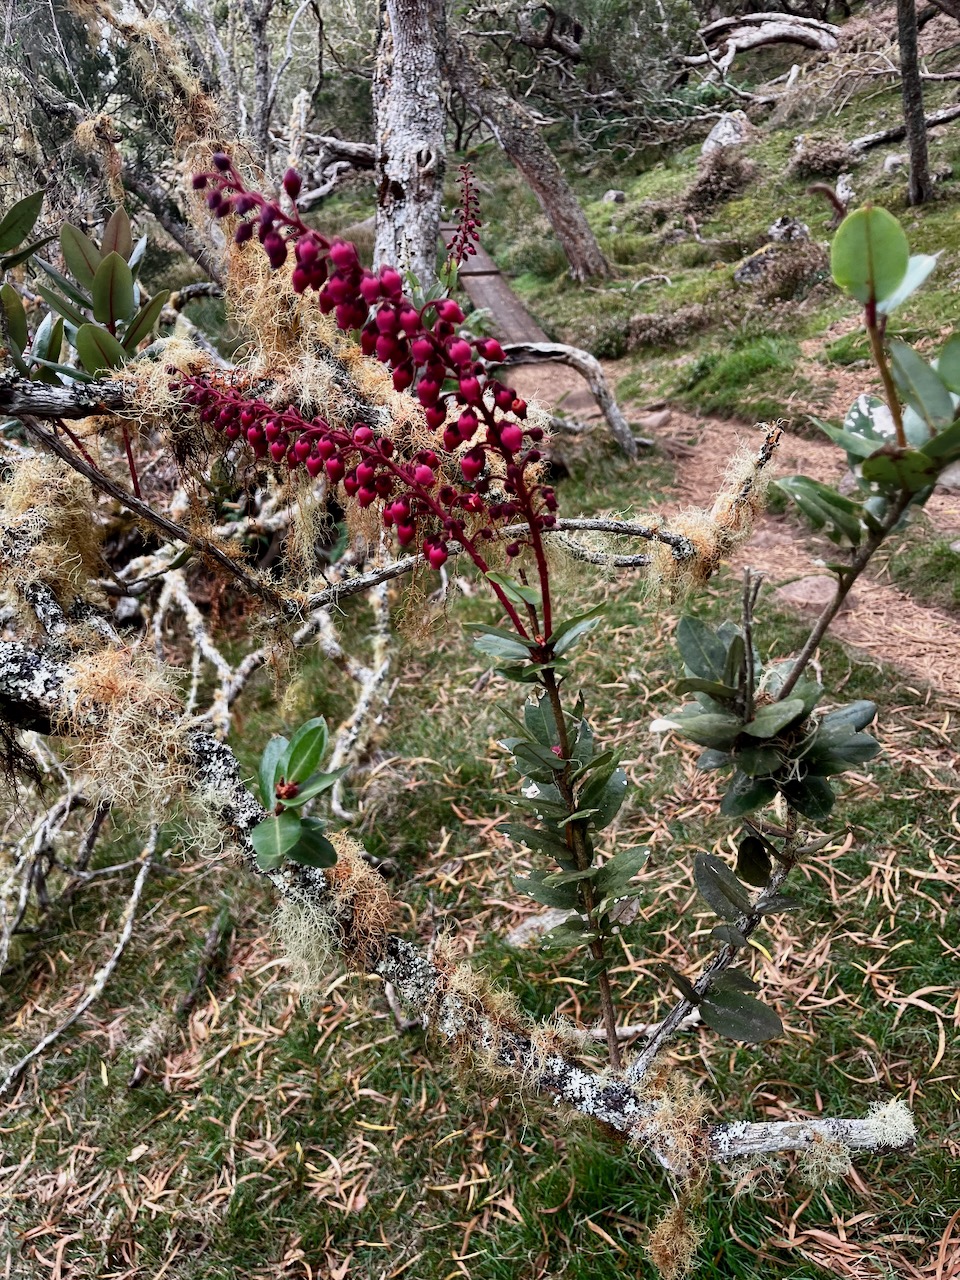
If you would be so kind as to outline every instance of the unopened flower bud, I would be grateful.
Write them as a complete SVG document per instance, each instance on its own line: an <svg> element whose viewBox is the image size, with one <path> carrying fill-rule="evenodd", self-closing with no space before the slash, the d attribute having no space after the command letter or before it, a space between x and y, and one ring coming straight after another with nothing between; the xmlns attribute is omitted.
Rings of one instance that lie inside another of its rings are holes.
<svg viewBox="0 0 960 1280"><path fill-rule="evenodd" d="M521 448L523 443L523 432L521 428L515 424L507 423L502 426L500 434L501 443L505 449L511 452L515 452Z"/></svg>
<svg viewBox="0 0 960 1280"><path fill-rule="evenodd" d="M219 171L224 173L230 170L231 164L229 156L223 152L215 152L212 157L212 162Z"/></svg>
<svg viewBox="0 0 960 1280"><path fill-rule="evenodd" d="M288 168L283 177L282 183L287 194L291 200L295 200L299 194L302 186L302 182L300 176L294 168Z"/></svg>

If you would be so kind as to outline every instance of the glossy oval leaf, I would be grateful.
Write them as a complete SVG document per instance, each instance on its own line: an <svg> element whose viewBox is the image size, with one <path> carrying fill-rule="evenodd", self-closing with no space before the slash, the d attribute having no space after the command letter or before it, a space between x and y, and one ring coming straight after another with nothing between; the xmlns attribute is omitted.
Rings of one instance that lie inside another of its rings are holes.
<svg viewBox="0 0 960 1280"><path fill-rule="evenodd" d="M282 759L282 771L286 781L303 782L315 772L327 749L328 739L328 728L324 718L316 717L305 722L294 734Z"/></svg>
<svg viewBox="0 0 960 1280"><path fill-rule="evenodd" d="M925 281L936 266L939 253L931 255L922 254L910 256L906 273L897 288L891 293L878 302L877 310L882 314L890 314L913 294Z"/></svg>
<svg viewBox="0 0 960 1280"><path fill-rule="evenodd" d="M44 191L37 191L16 202L0 220L0 253L6 254L18 248L31 232L39 216L43 203Z"/></svg>
<svg viewBox="0 0 960 1280"><path fill-rule="evenodd" d="M275 786L281 774L280 764L289 746L289 740L281 736L275 736L269 740L262 754L258 772L261 796L261 801L266 808L272 808L276 803Z"/></svg>
<svg viewBox="0 0 960 1280"><path fill-rule="evenodd" d="M698 619L685 615L679 621L676 633L676 642L684 665L690 675L711 681L723 683L725 671L727 647L719 636L708 626Z"/></svg>
<svg viewBox="0 0 960 1280"><path fill-rule="evenodd" d="M257 862L262 870L271 870L279 866L289 850L293 848L300 838L301 830L301 820L297 814L287 810L278 815L269 817L254 827L250 833L250 839L257 856Z"/></svg>
<svg viewBox="0 0 960 1280"><path fill-rule="evenodd" d="M805 713L805 705L801 698L790 698L785 700L767 704L756 709L754 719L744 727L744 732L753 737L764 739L774 737L790 724Z"/></svg>
<svg viewBox="0 0 960 1280"><path fill-rule="evenodd" d="M85 370L94 376L105 370L122 367L127 358L127 354L117 339L100 326L92 324L83 324L78 330L75 341L76 349Z"/></svg>
<svg viewBox="0 0 960 1280"><path fill-rule="evenodd" d="M320 820L307 817L300 821L299 837L296 843L287 853L287 857L298 864L312 867L325 868L335 865L337 861L337 851L335 847L324 834L325 824Z"/></svg>
<svg viewBox="0 0 960 1280"><path fill-rule="evenodd" d="M134 280L130 268L119 254L111 252L101 263L96 272L91 288L94 317L103 324L112 324L129 319L135 310Z"/></svg>
<svg viewBox="0 0 960 1280"><path fill-rule="evenodd" d="M846 217L835 235L831 249L831 269L836 285L862 303L880 302L894 294L905 278L909 262L909 249L906 236L897 219L883 208L867 205Z"/></svg>
<svg viewBox="0 0 960 1280"><path fill-rule="evenodd" d="M749 911L751 904L749 894L722 860L712 854L698 853L694 860L694 879L698 890L713 910L726 920L735 920L739 915Z"/></svg>
<svg viewBox="0 0 960 1280"><path fill-rule="evenodd" d="M61 251L66 265L76 281L85 290L91 290L97 270L102 262L102 256L94 242L79 229L71 224L65 224L61 231L60 238Z"/></svg>
<svg viewBox="0 0 960 1280"><path fill-rule="evenodd" d="M937 363L937 372L950 391L960 394L960 334L955 334L945 344Z"/></svg>
<svg viewBox="0 0 960 1280"><path fill-rule="evenodd" d="M720 813L728 817L741 817L767 804L774 799L777 789L774 783L768 778L754 778L738 769L734 774L721 802Z"/></svg>
<svg viewBox="0 0 960 1280"><path fill-rule="evenodd" d="M756 836L747 835L741 841L738 847L737 866L737 875L753 887L765 887L769 880L772 868L772 862L764 842Z"/></svg>
<svg viewBox="0 0 960 1280"><path fill-rule="evenodd" d="M949 391L936 371L906 343L893 338L890 342L891 360L894 379L906 402L915 409L933 431L951 424L954 417L953 402Z"/></svg>
<svg viewBox="0 0 960 1280"><path fill-rule="evenodd" d="M753 997L731 985L724 987L716 986L702 997L699 1007L702 1019L713 1030L732 1039L746 1043L762 1043L782 1034L783 1030L782 1022L776 1012Z"/></svg>
<svg viewBox="0 0 960 1280"><path fill-rule="evenodd" d="M298 807L308 802L332 787L348 770L349 766L344 766L328 772L317 772L310 776L299 789L297 796L283 801L287 806Z"/></svg>

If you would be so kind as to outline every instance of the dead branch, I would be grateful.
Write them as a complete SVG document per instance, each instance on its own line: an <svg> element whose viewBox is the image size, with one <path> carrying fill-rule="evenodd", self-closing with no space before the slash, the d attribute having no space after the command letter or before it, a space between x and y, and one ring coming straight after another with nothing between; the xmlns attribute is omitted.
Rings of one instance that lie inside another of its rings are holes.
<svg viewBox="0 0 960 1280"><path fill-rule="evenodd" d="M905 137L906 129L902 123L880 131L861 136L851 141L848 145L853 152L862 152L887 142L896 141ZM928 129L947 123L960 117L960 105L953 105L931 113L925 117L925 124Z"/></svg>

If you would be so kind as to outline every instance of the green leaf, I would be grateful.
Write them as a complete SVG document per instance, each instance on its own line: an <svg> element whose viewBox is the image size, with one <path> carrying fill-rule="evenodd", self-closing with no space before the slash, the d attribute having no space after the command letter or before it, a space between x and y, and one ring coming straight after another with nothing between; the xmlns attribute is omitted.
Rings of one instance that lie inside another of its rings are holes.
<svg viewBox="0 0 960 1280"><path fill-rule="evenodd" d="M281 761L289 746L289 740L284 737L276 736L269 740L263 752L258 770L261 796L261 800L265 808L272 808L276 803L275 786L281 774Z"/></svg>
<svg viewBox="0 0 960 1280"><path fill-rule="evenodd" d="M578 893L575 885L566 884L560 885L552 885L544 883L549 873L542 871L532 871L528 877L513 877L513 886L519 892L525 894L545 906L562 909L575 909L578 903Z"/></svg>
<svg viewBox="0 0 960 1280"><path fill-rule="evenodd" d="M85 293L78 288L65 276L58 271L50 264L43 260L38 258L37 263L68 299L78 306L88 309L92 309L92 299Z"/></svg>
<svg viewBox="0 0 960 1280"><path fill-rule="evenodd" d="M835 801L835 795L829 783L822 777L809 775L799 781L780 784L780 790L789 804L803 816L816 823L822 823L829 816Z"/></svg>
<svg viewBox="0 0 960 1280"><path fill-rule="evenodd" d="M869 700L859 700L828 713L819 724L818 740L827 740L833 745L853 732L858 732L864 729L874 721L877 713L877 704Z"/></svg>
<svg viewBox="0 0 960 1280"><path fill-rule="evenodd" d="M799 698L790 698L786 700L770 703L756 709L753 721L744 726L744 732L753 737L763 739L775 737L790 724L805 714L805 708L803 700Z"/></svg>
<svg viewBox="0 0 960 1280"><path fill-rule="evenodd" d="M751 903L749 895L723 861L714 855L699 852L694 858L694 879L698 890L713 910L722 917L729 920L736 920L738 916L750 910Z"/></svg>
<svg viewBox="0 0 960 1280"><path fill-rule="evenodd" d="M274 869L279 866L286 854L299 841L301 830L301 821L298 815L286 810L280 815L269 817L254 827L250 833L250 839L257 855L257 862L261 869L266 871Z"/></svg>
<svg viewBox="0 0 960 1280"><path fill-rule="evenodd" d="M492 626L484 623L469 622L464 625L465 629L488 635L499 637L524 646L529 650L536 647L536 641L521 636L515 631Z"/></svg>
<svg viewBox="0 0 960 1280"><path fill-rule="evenodd" d="M618 813L626 794L628 783L626 773L618 766L614 757L611 765L600 769L580 792L578 799L579 810L595 808L596 812L592 817L592 824L596 830L602 830L611 823Z"/></svg>
<svg viewBox="0 0 960 1280"><path fill-rule="evenodd" d="M103 260L97 269L92 286L94 318L104 324L114 324L130 319L135 309L134 279L130 268L121 256L115 252L111 252Z"/></svg>
<svg viewBox="0 0 960 1280"><path fill-rule="evenodd" d="M61 230L60 239L61 250L65 262L72 275L81 287L88 290L92 288L96 272L102 261L102 256L93 241L76 227L66 223Z"/></svg>
<svg viewBox="0 0 960 1280"><path fill-rule="evenodd" d="M586 612L560 623L553 631L547 639L546 644L554 646L557 653L565 652L582 636L593 630L599 623L607 607L604 603Z"/></svg>
<svg viewBox="0 0 960 1280"><path fill-rule="evenodd" d="M564 950L574 947L579 947L593 940L598 935L587 930L586 921L579 917L574 916L551 929L543 935L540 945L542 950Z"/></svg>
<svg viewBox="0 0 960 1280"><path fill-rule="evenodd" d="M672 966L665 962L658 962L657 967L667 975L688 1001L695 1005L699 1006L701 997L691 982Z"/></svg>
<svg viewBox="0 0 960 1280"><path fill-rule="evenodd" d="M512 749L517 766L523 775L537 782L548 782L565 767L565 762L548 748L542 747L538 744L520 742Z"/></svg>
<svg viewBox="0 0 960 1280"><path fill-rule="evenodd" d="M133 247L133 243L129 218L123 208L119 207L112 214L106 226L100 247L101 257L106 258L112 252L116 252L125 262L129 260Z"/></svg>
<svg viewBox="0 0 960 1280"><path fill-rule="evenodd" d="M877 304L878 313L889 315L905 301L924 283L935 267L939 256L939 252L932 255L913 255L909 257L907 271L899 285L894 291Z"/></svg>
<svg viewBox="0 0 960 1280"><path fill-rule="evenodd" d="M780 749L776 747L769 747L758 746L738 749L735 754L738 769L753 778L769 776L777 772L782 764L782 755Z"/></svg>
<svg viewBox="0 0 960 1280"><path fill-rule="evenodd" d="M805 476L799 475L782 478L776 481L777 487L792 499L816 529L823 529L833 542L839 542L844 536L855 546L859 545L862 535L861 511L859 505L827 485Z"/></svg>
<svg viewBox="0 0 960 1280"><path fill-rule="evenodd" d="M897 219L884 209L867 205L844 218L831 245L831 269L834 280L839 287L862 303L880 302L894 294L904 280L909 266L909 249L907 239Z"/></svg>
<svg viewBox="0 0 960 1280"><path fill-rule="evenodd" d="M762 1043L782 1034L783 1030L781 1019L774 1011L751 996L732 986L722 986L716 981L713 988L703 996L699 1007L702 1019L710 1028L721 1034L740 1042L751 1043Z"/></svg>
<svg viewBox="0 0 960 1280"><path fill-rule="evenodd" d="M733 700L737 695L737 689L733 686L716 681L704 679L699 677L686 677L676 683L675 690L679 695L695 692L702 692L719 701Z"/></svg>
<svg viewBox="0 0 960 1280"><path fill-rule="evenodd" d="M746 653L745 643L741 634L737 632L730 637L725 660L724 679L727 685L739 689L744 677Z"/></svg>
<svg viewBox="0 0 960 1280"><path fill-rule="evenodd" d="M170 294L170 290L163 290L155 295L149 303L145 304L131 321L124 333L122 346L129 352L134 351L137 345L151 334L159 316Z"/></svg>
<svg viewBox="0 0 960 1280"><path fill-rule="evenodd" d="M315 772L327 749L328 739L328 731L325 719L320 716L307 721L297 729L292 738L281 762L284 777L287 782L303 782Z"/></svg>
<svg viewBox="0 0 960 1280"><path fill-rule="evenodd" d="M600 867L597 875L596 886L601 897L605 899L614 899L624 895L634 877L649 860L650 848L638 846L618 851Z"/></svg>
<svg viewBox="0 0 960 1280"><path fill-rule="evenodd" d="M30 350L30 355L34 360L38 357L43 360L54 360L59 359L63 338L63 319L54 319L53 313L47 313L35 333Z"/></svg>
<svg viewBox="0 0 960 1280"><path fill-rule="evenodd" d="M95 378L82 370L32 356L33 361L44 368L71 379L77 382L88 384L94 382Z"/></svg>
<svg viewBox="0 0 960 1280"><path fill-rule="evenodd" d="M75 342L76 349L85 370L89 373L96 375L107 369L118 368L124 364L127 358L127 354L117 339L105 330L97 325L85 323L78 330Z"/></svg>
<svg viewBox="0 0 960 1280"><path fill-rule="evenodd" d="M960 422L957 422L920 446L922 452L936 461L941 468L951 461L960 456Z"/></svg>
<svg viewBox="0 0 960 1280"><path fill-rule="evenodd" d="M939 473L939 467L928 455L917 450L900 450L893 446L887 446L884 450L874 454L863 462L861 470L864 479L880 485L883 489L916 493L934 484Z"/></svg>
<svg viewBox="0 0 960 1280"><path fill-rule="evenodd" d="M37 191L16 202L0 220L0 253L6 254L18 248L31 232L40 214L44 197L44 191Z"/></svg>
<svg viewBox="0 0 960 1280"><path fill-rule="evenodd" d="M836 443L843 447L852 463L869 456L875 451L878 443L878 438L872 435L868 437L851 431L838 428L814 418L815 424ZM887 440L895 437L895 427L888 408L886 409L890 425L890 433L882 439Z"/></svg>
<svg viewBox="0 0 960 1280"><path fill-rule="evenodd" d="M72 303L44 285L37 283L35 287L36 291L53 310L79 328L87 323L87 319Z"/></svg>
<svg viewBox="0 0 960 1280"><path fill-rule="evenodd" d="M731 714L719 712L715 713L703 712L698 707L685 709L671 718L680 726L678 732L685 738L699 745L717 748L726 748L731 746L742 730L743 726L739 718Z"/></svg>
<svg viewBox="0 0 960 1280"><path fill-rule="evenodd" d="M767 804L775 798L777 788L769 778L753 778L738 769L733 776L721 803L720 813L728 817L741 817Z"/></svg>
<svg viewBox="0 0 960 1280"><path fill-rule="evenodd" d="M26 378L30 378L30 369L23 359L21 351L15 341L12 338L9 343L8 356L11 362L20 374Z"/></svg>
<svg viewBox="0 0 960 1280"><path fill-rule="evenodd" d="M807 773L818 776L830 776L844 772L852 767L866 762L874 758L881 750L879 742L871 735L864 733L856 733L833 746L821 745L818 736L809 752L803 757Z"/></svg>
<svg viewBox="0 0 960 1280"><path fill-rule="evenodd" d="M296 796L282 801L285 805L298 808L333 786L338 779L348 771L349 766L344 766L329 772L317 772L310 776L300 786Z"/></svg>
<svg viewBox="0 0 960 1280"><path fill-rule="evenodd" d="M56 239L56 235L50 235L34 242L13 253L0 257L0 271L5 272L12 270L22 264L53 240Z"/></svg>
<svg viewBox="0 0 960 1280"><path fill-rule="evenodd" d="M762 888L768 883L772 868L772 862L764 842L755 836L746 835L739 844L736 870L739 877L750 885Z"/></svg>
<svg viewBox="0 0 960 1280"><path fill-rule="evenodd" d="M511 603L523 605L530 604L535 606L540 603L540 595L534 589L524 585L504 574L494 571L489 571L485 575L489 581L498 585Z"/></svg>
<svg viewBox="0 0 960 1280"><path fill-rule="evenodd" d="M524 706L524 723L527 730L541 745L549 748L559 743L559 734L553 710L548 696L544 695L539 699L527 701Z"/></svg>
<svg viewBox="0 0 960 1280"><path fill-rule="evenodd" d="M522 843L535 852L559 861L564 858L569 859L572 855L571 851L563 840L548 830L529 827L513 823L502 823L496 829L505 834L513 841Z"/></svg>
<svg viewBox="0 0 960 1280"><path fill-rule="evenodd" d="M689 674L708 680L723 683L727 649L722 640L712 629L698 619L685 614L677 625L676 642L683 662Z"/></svg>
<svg viewBox="0 0 960 1280"><path fill-rule="evenodd" d="M542 883L548 886L575 884L587 879L594 879L600 871L598 867L589 867L584 869L574 869L548 873Z"/></svg>
<svg viewBox="0 0 960 1280"><path fill-rule="evenodd" d="M801 905L797 900L786 895L777 893L764 895L756 902L755 910L762 915L770 915L799 910Z"/></svg>
<svg viewBox="0 0 960 1280"><path fill-rule="evenodd" d="M133 272L136 279L138 275L144 257L148 242L148 235L144 235L136 242L128 259L128 264Z"/></svg>
<svg viewBox="0 0 960 1280"><path fill-rule="evenodd" d="M960 334L954 334L945 344L937 363L937 372L944 383L951 392L960 394Z"/></svg>
<svg viewBox="0 0 960 1280"><path fill-rule="evenodd" d="M519 637L513 636L491 634L487 632L478 635L473 642L473 647L480 652L495 658L510 659L529 659L529 649Z"/></svg>
<svg viewBox="0 0 960 1280"><path fill-rule="evenodd" d="M29 332L26 314L20 297L15 288L8 282L0 286L0 301L5 315L7 331L10 337L21 351L25 349L29 340Z"/></svg>
<svg viewBox="0 0 960 1280"><path fill-rule="evenodd" d="M952 423L954 418L953 402L950 393L934 368L923 359L908 344L896 339L891 339L889 344L894 379L904 398L920 415L931 428L938 430Z"/></svg>
<svg viewBox="0 0 960 1280"><path fill-rule="evenodd" d="M732 924L720 924L713 927L711 931L711 938L718 942L737 947L745 946L748 942L747 938Z"/></svg>
<svg viewBox="0 0 960 1280"><path fill-rule="evenodd" d="M542 684L541 673L543 669L542 665L513 664L494 668L499 675L508 680L519 683L531 683Z"/></svg>
<svg viewBox="0 0 960 1280"><path fill-rule="evenodd" d="M724 767L732 762L734 756L729 752L721 751L711 748L706 748L698 759L696 767L702 771L708 771Z"/></svg>
<svg viewBox="0 0 960 1280"><path fill-rule="evenodd" d="M594 758L595 750L594 740L591 726L586 719L581 718L577 726L576 737L571 749L571 758L581 769L591 764Z"/></svg>
<svg viewBox="0 0 960 1280"><path fill-rule="evenodd" d="M301 865L323 868L335 865L337 861L337 850L323 833L325 824L318 819L307 817L300 820L300 834L296 844L288 852L287 857Z"/></svg>

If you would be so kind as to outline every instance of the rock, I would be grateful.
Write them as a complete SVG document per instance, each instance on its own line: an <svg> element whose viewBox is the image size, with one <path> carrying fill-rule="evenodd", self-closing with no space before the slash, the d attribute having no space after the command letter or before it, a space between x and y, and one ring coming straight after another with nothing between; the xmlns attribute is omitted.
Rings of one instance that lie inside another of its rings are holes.
<svg viewBox="0 0 960 1280"><path fill-rule="evenodd" d="M742 145L752 135L753 129L744 111L738 110L722 115L716 122L702 145L701 154L706 155L723 147Z"/></svg>
<svg viewBox="0 0 960 1280"><path fill-rule="evenodd" d="M612 203L621 204L626 202L626 192L616 189L610 189L605 192L602 197L602 202L607 203Z"/></svg>
<svg viewBox="0 0 960 1280"><path fill-rule="evenodd" d="M837 179L835 188L838 199L849 208L856 203L856 194L852 182L852 175L848 173L841 173Z"/></svg>
<svg viewBox="0 0 960 1280"><path fill-rule="evenodd" d="M833 599L836 591L836 579L826 574L801 578L777 588L777 595L787 603L798 608L822 609Z"/></svg>
<svg viewBox="0 0 960 1280"><path fill-rule="evenodd" d="M507 933L505 940L509 946L524 947L540 939L547 932L568 918L572 914L568 909L548 908L533 915L527 917Z"/></svg>
<svg viewBox="0 0 960 1280"><path fill-rule="evenodd" d="M908 162L908 156L904 154L898 154L894 153L885 157L883 164L883 174L891 174L906 166Z"/></svg>
<svg viewBox="0 0 960 1280"><path fill-rule="evenodd" d="M960 461L955 461L943 469L938 477L936 488L939 492L955 493L960 492Z"/></svg>
<svg viewBox="0 0 960 1280"><path fill-rule="evenodd" d="M656 432L666 427L672 419L672 411L668 408L663 410L643 415L637 419L636 425L644 431Z"/></svg>
<svg viewBox="0 0 960 1280"><path fill-rule="evenodd" d="M739 265L734 273L734 281L738 284L754 285L761 281L768 267L776 255L776 249L770 245L752 254Z"/></svg>
<svg viewBox="0 0 960 1280"><path fill-rule="evenodd" d="M777 242L792 243L810 239L810 233L808 225L788 215L784 215L779 218L768 228L767 236L770 241Z"/></svg>
<svg viewBox="0 0 960 1280"><path fill-rule="evenodd" d="M956 554L960 554L960 540L956 540L950 544L949 549L952 553Z"/></svg>
<svg viewBox="0 0 960 1280"><path fill-rule="evenodd" d="M851 469L848 469L841 478L837 486L837 490L841 496L848 497L858 492L859 487L856 475Z"/></svg>

